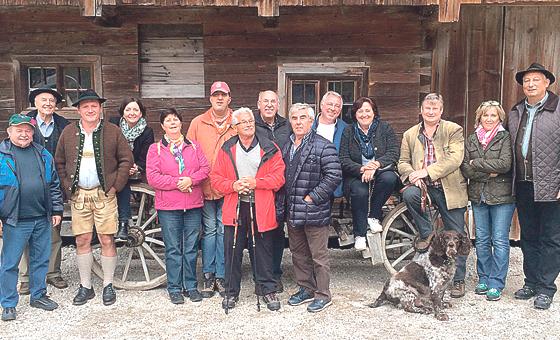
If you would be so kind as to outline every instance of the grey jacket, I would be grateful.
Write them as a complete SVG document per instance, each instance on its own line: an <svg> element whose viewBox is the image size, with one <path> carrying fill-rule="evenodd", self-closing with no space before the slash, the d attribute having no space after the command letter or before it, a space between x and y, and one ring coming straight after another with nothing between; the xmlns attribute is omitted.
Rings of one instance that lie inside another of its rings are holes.
<svg viewBox="0 0 560 340"><path fill-rule="evenodd" d="M543 108L535 114L532 130L531 145L532 164L534 188L534 197L535 201L557 201L556 197L560 189L560 108L559 97L553 93L549 91L549 96ZM525 109L525 99L515 105L509 113L508 118L508 125L511 136L511 143L514 161L514 165L520 160L516 159L515 151L516 139L520 125L521 117ZM513 180L516 181L516 171L513 165ZM514 185L513 190L514 195L515 187Z"/></svg>
<svg viewBox="0 0 560 340"><path fill-rule="evenodd" d="M502 131L497 133L485 150L481 146L475 133L468 136L465 142L465 149L464 160L461 166L461 170L464 177L469 179L468 186L468 196L470 201L475 204L479 204L483 195L484 202L490 205L494 205L515 202L512 193L512 179L511 175L512 155L509 132ZM490 177L490 173L498 173L497 177ZM468 163L472 160L472 164Z"/></svg>

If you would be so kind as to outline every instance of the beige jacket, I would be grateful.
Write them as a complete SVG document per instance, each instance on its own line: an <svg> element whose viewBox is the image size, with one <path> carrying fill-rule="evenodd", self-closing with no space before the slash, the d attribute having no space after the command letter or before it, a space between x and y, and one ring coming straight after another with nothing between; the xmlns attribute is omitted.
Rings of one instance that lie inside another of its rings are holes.
<svg viewBox="0 0 560 340"><path fill-rule="evenodd" d="M433 140L437 162L427 167L429 177L433 180L440 179L443 187L448 209L452 209L465 207L468 201L467 192L467 183L460 170L460 166L463 160L464 154L464 139L462 127L455 123L449 121L441 120ZM409 174L416 170L423 169L424 153L424 144L420 135L421 122L406 131L403 136L401 147L400 158L398 164L398 170L401 176L401 180L406 184Z"/></svg>

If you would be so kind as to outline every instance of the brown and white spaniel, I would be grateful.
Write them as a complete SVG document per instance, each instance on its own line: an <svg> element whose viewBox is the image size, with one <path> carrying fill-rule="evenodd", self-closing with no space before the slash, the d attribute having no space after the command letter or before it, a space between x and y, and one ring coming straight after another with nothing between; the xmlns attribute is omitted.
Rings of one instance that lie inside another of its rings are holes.
<svg viewBox="0 0 560 340"><path fill-rule="evenodd" d="M382 292L375 302L368 306L374 308L379 307L387 301L409 312L429 314L434 313L437 319L443 321L449 320L449 316L442 311L444 307L450 307L449 303L443 303L444 293L451 284L456 268L456 257L460 255L469 255L471 244L469 239L455 231L442 231L433 236L428 252L417 254L412 261L391 277L385 284Z"/></svg>

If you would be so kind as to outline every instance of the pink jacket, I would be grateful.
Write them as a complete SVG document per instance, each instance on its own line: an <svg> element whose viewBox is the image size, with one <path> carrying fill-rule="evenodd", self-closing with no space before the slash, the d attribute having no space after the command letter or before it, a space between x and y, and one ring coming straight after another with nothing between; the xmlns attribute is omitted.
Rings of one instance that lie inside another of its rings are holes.
<svg viewBox="0 0 560 340"><path fill-rule="evenodd" d="M182 210L198 208L203 206L204 199L201 184L208 177L210 170L210 166L199 144L185 139L182 152L185 168L181 174L179 174L179 166L167 145L160 141L151 145L147 154L146 171L147 181L155 190L155 208L159 210ZM180 177L190 177L192 180L192 192L188 193L181 192L177 187L177 182Z"/></svg>

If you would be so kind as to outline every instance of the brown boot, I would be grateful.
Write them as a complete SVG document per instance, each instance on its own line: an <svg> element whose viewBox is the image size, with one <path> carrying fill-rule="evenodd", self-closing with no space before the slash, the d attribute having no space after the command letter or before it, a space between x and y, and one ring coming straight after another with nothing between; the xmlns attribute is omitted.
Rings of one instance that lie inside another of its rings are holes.
<svg viewBox="0 0 560 340"><path fill-rule="evenodd" d="M414 247L417 252L422 253L426 252L429 248L432 239L435 233L431 233L429 236L424 239L421 238L419 234L414 241Z"/></svg>
<svg viewBox="0 0 560 340"><path fill-rule="evenodd" d="M454 280L453 285L450 291L450 294L452 298L459 298L464 296L465 294L465 282L463 281L455 281Z"/></svg>
<svg viewBox="0 0 560 340"><path fill-rule="evenodd" d="M20 285L19 290L18 290L20 295L29 295L30 293L30 291L29 282L20 282Z"/></svg>

